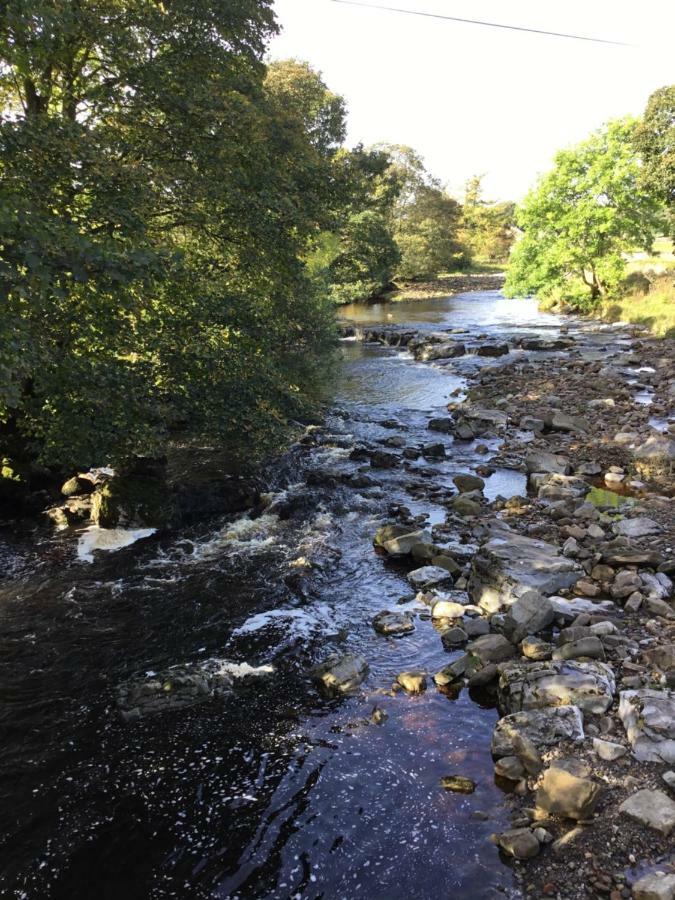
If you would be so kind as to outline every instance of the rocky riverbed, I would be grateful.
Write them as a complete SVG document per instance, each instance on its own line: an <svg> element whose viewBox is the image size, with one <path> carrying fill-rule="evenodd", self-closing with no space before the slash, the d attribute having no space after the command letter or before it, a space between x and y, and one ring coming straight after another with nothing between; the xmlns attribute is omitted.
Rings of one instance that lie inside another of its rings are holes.
<svg viewBox="0 0 675 900"><path fill-rule="evenodd" d="M83 897L387 898L494 900L498 897L673 898L674 649L673 346L628 330L540 314L533 305L489 292L436 301L361 308L344 325L344 359L336 404L322 425L308 428L276 473L263 478L248 512L152 533L139 522L108 528L64 520L59 530L0 538L8 569L0 587L0 679L5 691L5 750L0 766L3 897ZM91 484L74 483L71 497L91 504Z"/></svg>

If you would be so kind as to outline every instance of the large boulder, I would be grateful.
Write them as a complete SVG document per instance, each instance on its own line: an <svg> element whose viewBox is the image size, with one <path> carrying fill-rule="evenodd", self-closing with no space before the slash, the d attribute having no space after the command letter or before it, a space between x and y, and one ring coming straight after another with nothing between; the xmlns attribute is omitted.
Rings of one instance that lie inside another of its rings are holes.
<svg viewBox="0 0 675 900"><path fill-rule="evenodd" d="M527 592L533 590L545 595L555 594L559 590L571 587L583 576L584 571L579 564L561 554L556 547L544 541L523 536L507 529L498 529L480 549L474 558L469 583L469 592L473 602L490 614L510 606Z"/></svg>
<svg viewBox="0 0 675 900"><path fill-rule="evenodd" d="M113 528L121 526L147 526L157 528L167 527L176 521L177 512L175 499L163 475L134 474L124 474L111 478L104 483L92 494L91 521L102 528Z"/></svg>
<svg viewBox="0 0 675 900"><path fill-rule="evenodd" d="M660 691L647 689L620 692L619 715L633 750L633 754L639 761L659 762L671 764L675 763L675 691Z"/></svg>
<svg viewBox="0 0 675 900"><path fill-rule="evenodd" d="M432 588L451 588L453 584L453 578L448 570L439 566L423 566L408 573L408 581L416 590L428 590Z"/></svg>
<svg viewBox="0 0 675 900"><path fill-rule="evenodd" d="M675 803L663 792L658 790L642 789L623 802L618 810L639 823L652 828L668 836L675 827Z"/></svg>
<svg viewBox="0 0 675 900"><path fill-rule="evenodd" d="M527 635L535 635L552 624L555 617L555 612L551 601L537 591L528 591L512 604L505 616L502 629L503 633L514 643L520 643Z"/></svg>
<svg viewBox="0 0 675 900"><path fill-rule="evenodd" d="M584 713L603 714L611 705L615 689L615 681L612 669L604 663L595 661L581 662L571 661L547 661L527 663L513 662L503 664L500 669L499 686L499 708L508 713L539 708L571 705L579 707Z"/></svg>
<svg viewBox="0 0 675 900"><path fill-rule="evenodd" d="M576 759L557 759L545 772L536 795L536 806L551 815L578 820L586 820L592 816L601 794L601 787L589 778L590 771L587 766Z"/></svg>
<svg viewBox="0 0 675 900"><path fill-rule="evenodd" d="M526 469L528 473L542 473L568 475L573 470L569 460L564 456L545 451L533 451L525 457Z"/></svg>
<svg viewBox="0 0 675 900"><path fill-rule="evenodd" d="M385 610L380 612L373 618L372 623L374 629L379 633L386 636L402 636L411 633L416 629L410 615L406 613L402 613Z"/></svg>
<svg viewBox="0 0 675 900"><path fill-rule="evenodd" d="M512 643L501 634L485 634L477 638L468 645L467 652L474 657L477 657L484 666L490 663L499 663L513 658L516 654L516 650Z"/></svg>
<svg viewBox="0 0 675 900"><path fill-rule="evenodd" d="M582 742L584 738L583 720L579 709L574 706L560 706L548 708L527 710L507 715L498 721L493 731L491 748L493 756L497 759L504 757L515 756L519 758L531 774L536 774L541 767L540 751L557 745L562 741Z"/></svg>

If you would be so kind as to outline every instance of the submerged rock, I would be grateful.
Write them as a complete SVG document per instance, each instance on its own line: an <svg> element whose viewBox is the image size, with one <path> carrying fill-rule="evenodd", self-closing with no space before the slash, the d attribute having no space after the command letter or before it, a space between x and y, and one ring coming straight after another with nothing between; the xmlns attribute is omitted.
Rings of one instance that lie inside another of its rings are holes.
<svg viewBox="0 0 675 900"><path fill-rule="evenodd" d="M379 633L386 636L400 636L408 634L415 630L415 626L410 615L407 614L384 610L377 614L372 621L373 628Z"/></svg>
<svg viewBox="0 0 675 900"><path fill-rule="evenodd" d="M445 790L457 793L470 794L475 791L476 785L474 781L466 777L457 775L441 776L441 785Z"/></svg>
<svg viewBox="0 0 675 900"><path fill-rule="evenodd" d="M367 676L369 669L368 664L363 656L356 654L333 654L313 670L312 676L327 692L333 694L350 692L360 685Z"/></svg>
<svg viewBox="0 0 675 900"><path fill-rule="evenodd" d="M416 671L407 671L400 673L397 677L397 683L408 693L416 694L424 692L427 686L427 682L425 673Z"/></svg>

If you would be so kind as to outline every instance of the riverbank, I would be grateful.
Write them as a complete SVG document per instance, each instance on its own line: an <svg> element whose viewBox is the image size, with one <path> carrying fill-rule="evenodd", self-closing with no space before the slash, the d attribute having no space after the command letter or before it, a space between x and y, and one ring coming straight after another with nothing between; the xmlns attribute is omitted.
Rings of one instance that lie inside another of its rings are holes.
<svg viewBox="0 0 675 900"><path fill-rule="evenodd" d="M430 429L454 435L455 442L482 441L487 455L490 440L499 439L499 451L457 485L461 494L449 502L450 519L463 524L464 538L480 546L469 566L458 571L450 594L437 566L426 571L427 586L417 598L430 606L443 642L458 655L433 678L441 690L492 689L502 717L491 738L496 780L508 786L513 828L493 838L512 861L525 898L652 897L640 876L648 876L669 891L675 869L671 833L675 828L675 615L672 576L675 571L675 448L673 404L674 344L624 334L619 350L565 335L553 340L467 346L462 334L382 328L364 332L364 339L407 348L418 360L453 367L469 352L494 357L496 362L469 375L467 400L449 406L450 417L429 422ZM396 554L413 545L415 560L433 560L434 546L455 529L435 527L430 540L393 522L386 536ZM498 467L527 472L528 493L485 502L483 478ZM420 572L408 577L419 584Z"/></svg>
<svg viewBox="0 0 675 900"><path fill-rule="evenodd" d="M440 275L434 280L415 282L406 282L399 285L397 290L389 292L377 301L400 302L435 299L472 291L481 291L498 290L504 285L505 273L496 265L492 271Z"/></svg>

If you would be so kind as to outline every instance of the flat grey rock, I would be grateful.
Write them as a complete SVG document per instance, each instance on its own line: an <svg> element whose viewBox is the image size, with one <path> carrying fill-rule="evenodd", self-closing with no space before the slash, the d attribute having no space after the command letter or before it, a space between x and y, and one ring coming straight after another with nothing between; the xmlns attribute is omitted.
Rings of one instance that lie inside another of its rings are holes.
<svg viewBox="0 0 675 900"><path fill-rule="evenodd" d="M675 691L663 690L639 689L620 693L619 715L631 744L634 756L640 761L659 762L671 764L675 763Z"/></svg>

